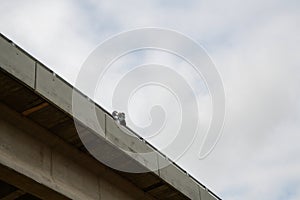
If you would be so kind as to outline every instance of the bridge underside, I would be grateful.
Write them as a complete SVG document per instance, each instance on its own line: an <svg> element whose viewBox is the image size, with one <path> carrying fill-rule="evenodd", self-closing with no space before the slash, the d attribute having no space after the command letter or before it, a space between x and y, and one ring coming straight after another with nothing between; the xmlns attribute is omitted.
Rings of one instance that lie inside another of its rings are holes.
<svg viewBox="0 0 300 200"><path fill-rule="evenodd" d="M58 108L50 102L41 97L29 88L21 83L8 73L0 69L0 172L0 198L6 199L102 199L189 199L151 172L140 174L124 173L108 168L90 156L84 147L76 131L73 119L69 115ZM120 154L120 159L131 159L125 155ZM106 186L101 188L104 182ZM113 189L113 187L119 187L119 189Z"/></svg>
<svg viewBox="0 0 300 200"><path fill-rule="evenodd" d="M217 200L218 197L173 162L169 161L163 154L137 135L130 137L126 133L130 129L118 127L110 114L97 105L95 109L100 118L98 122L104 127L105 132L99 134L95 128L96 121L84 116L75 120L80 123L79 127L91 141L97 153L108 155L106 159L127 169L156 169L151 171L137 174L121 172L110 168L92 157L81 142L74 124L72 109L72 93L74 89L80 100L89 102L88 106L81 109L91 109L92 102L88 98L27 53L0 34L0 199L85 199L112 199L141 199L145 200L158 199L173 199ZM154 153L152 157L145 158L137 154L136 158L125 152L145 152L141 150L149 150ZM164 168L160 168L166 161L168 165Z"/></svg>

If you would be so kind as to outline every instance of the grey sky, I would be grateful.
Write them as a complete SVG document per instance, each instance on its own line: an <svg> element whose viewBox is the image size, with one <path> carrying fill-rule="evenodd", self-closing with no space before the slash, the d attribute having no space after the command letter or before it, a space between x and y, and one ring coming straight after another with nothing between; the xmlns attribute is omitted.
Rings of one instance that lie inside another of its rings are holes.
<svg viewBox="0 0 300 200"><path fill-rule="evenodd" d="M300 198L300 102L300 56L300 26L299 1L260 0L246 1L231 0L227 1L210 0L204 1L133 1L98 1L94 0L80 1L62 0L45 1L23 0L0 1L0 31L38 59L44 63L73 84L82 64L92 50L100 43L109 37L122 31L140 27L162 27L176 30L190 36L205 48L220 72L224 82L227 100L227 115L223 135L213 152L205 160L198 160L197 155L200 141L196 141L178 163L224 199L262 199L266 200L283 199L295 200Z"/></svg>

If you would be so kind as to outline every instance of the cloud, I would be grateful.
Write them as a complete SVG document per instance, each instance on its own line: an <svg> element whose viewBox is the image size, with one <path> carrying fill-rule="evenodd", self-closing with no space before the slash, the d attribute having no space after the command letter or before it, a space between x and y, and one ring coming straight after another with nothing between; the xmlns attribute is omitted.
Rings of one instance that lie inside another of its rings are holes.
<svg viewBox="0 0 300 200"><path fill-rule="evenodd" d="M292 156L299 153L296 142L299 138L299 106L298 102L300 93L299 84L299 59L296 55L299 50L298 44L299 40L298 34L300 29L295 26L297 17L287 10L260 22L255 26L245 30L231 39L229 45L220 48L212 55L223 76L228 99L228 113L226 125L222 139L210 158L196 164L200 179L212 186L223 188L222 194L229 199L237 195L229 191L237 191L232 188L241 188L237 199L278 199L284 192L287 179L299 176L299 164L295 162L296 158ZM265 166L259 163L268 162L273 163ZM293 181L293 184L299 183L299 179ZM187 163L185 159L181 164ZM230 187L230 183L235 184Z"/></svg>
<svg viewBox="0 0 300 200"><path fill-rule="evenodd" d="M299 55L300 34L299 21L299 5L298 1L263 0L247 1L232 0L228 1L188 1L184 3L178 1L169 3L160 1L101 1L91 0L83 2L75 1L38 1L28 0L26 1L5 1L1 3L0 12L0 31L72 83L74 82L81 65L92 50L101 42L108 37L121 31L144 26L164 27L177 30L190 36L205 47L219 70L223 78L227 96L227 117L223 135L217 146L210 156L203 160L198 160L197 155L201 138L196 138L195 142L179 163L198 179L225 199L299 199L300 171L299 149L300 129L300 91L299 84L300 80ZM116 80L121 71L116 71L112 75ZM203 106L207 100L203 100Z"/></svg>

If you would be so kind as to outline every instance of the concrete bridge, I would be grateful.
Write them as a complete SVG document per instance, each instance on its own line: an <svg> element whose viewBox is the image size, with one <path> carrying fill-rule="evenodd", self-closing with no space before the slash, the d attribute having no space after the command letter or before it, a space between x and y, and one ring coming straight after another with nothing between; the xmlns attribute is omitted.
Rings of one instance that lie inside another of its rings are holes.
<svg viewBox="0 0 300 200"><path fill-rule="evenodd" d="M92 120L85 117L73 119L72 108L72 95L73 87L57 75L4 36L0 34L0 200L54 199L52 200L67 199L93 200L134 199L148 200L157 199L186 199L209 200L221 199L171 161L167 167L159 169L162 162L166 162L165 156L145 141L137 136L128 138L122 129L116 125L110 114L96 104L97 112L105 131L102 135L93 134L97 131ZM92 137L95 144L95 152L99 146L111 155L111 163L118 159L125 167L148 168L154 167L158 170L141 173L127 173L111 169L97 160L87 151L79 138L74 123L76 119L81 125L82 130ZM150 149L156 153L152 158L135 157L125 152L124 147L133 152ZM88 100L85 96L78 91L79 99Z"/></svg>

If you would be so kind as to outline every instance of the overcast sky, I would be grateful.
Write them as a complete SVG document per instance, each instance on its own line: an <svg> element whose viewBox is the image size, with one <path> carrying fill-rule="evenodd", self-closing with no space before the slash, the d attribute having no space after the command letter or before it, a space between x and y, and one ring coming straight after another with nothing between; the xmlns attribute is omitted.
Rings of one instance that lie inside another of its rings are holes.
<svg viewBox="0 0 300 200"><path fill-rule="evenodd" d="M79 1L63 0L41 1L25 0L21 1L15 0L6 1L0 0L0 31L54 71L73 84L82 64L95 47L109 37L120 32L141 27L160 27L176 30L194 39L205 48L222 76L226 93L227 113L223 135L213 152L204 161L197 158L199 147L196 142L178 162L181 166L224 199L236 199L251 200L255 199L272 200L282 199L295 200L300 199L300 64L300 2L296 0L256 0L248 1L232 0L224 1L212 0L198 1L194 0L188 1L141 1L137 0L123 1L110 0L105 2L93 0Z"/></svg>

